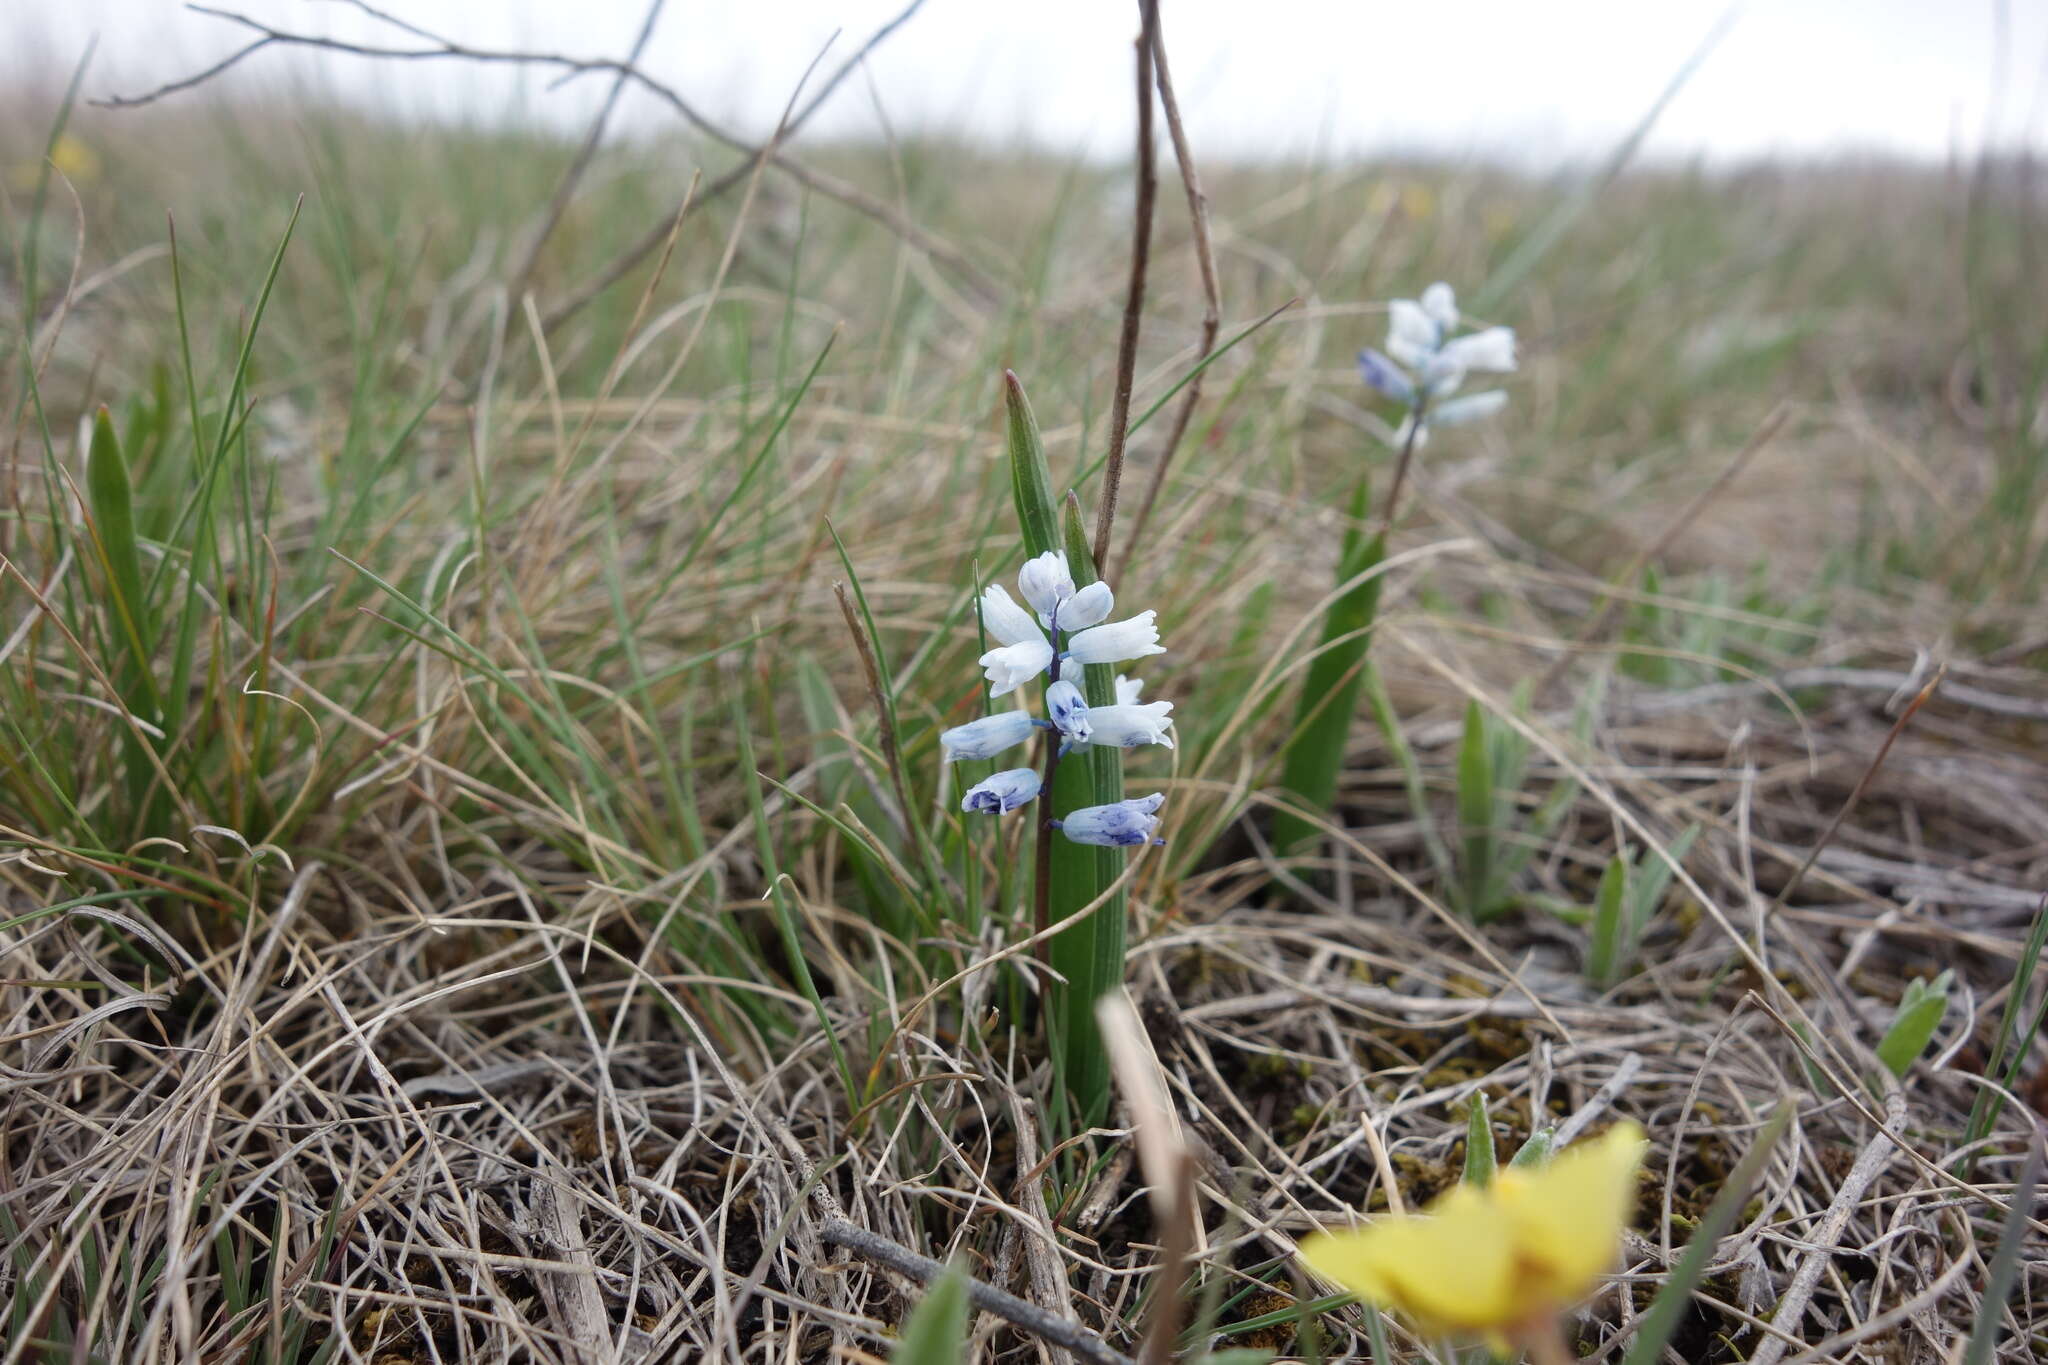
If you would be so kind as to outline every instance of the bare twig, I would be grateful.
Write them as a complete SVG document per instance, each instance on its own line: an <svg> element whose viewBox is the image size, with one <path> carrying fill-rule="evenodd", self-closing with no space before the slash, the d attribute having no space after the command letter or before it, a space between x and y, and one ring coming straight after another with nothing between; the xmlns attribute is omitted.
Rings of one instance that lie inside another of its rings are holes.
<svg viewBox="0 0 2048 1365"><path fill-rule="evenodd" d="M810 188L869 217L963 275L985 298L1000 296L999 287L957 249L914 224L884 201L790 159L779 147L873 47L912 15L923 1L918 0L873 36L800 113L785 120L768 141L757 145L711 119L674 88L629 61L607 58L578 58L559 53L478 47L443 38L362 5L357 7L426 41L426 46L407 47L364 44L277 28L237 12L194 3L187 8L255 31L259 38L203 72L130 96L114 96L98 102L105 107L132 109L205 83L263 49L275 45L304 47L362 57L406 61L462 60L491 65L554 67L568 78L591 73L613 73L650 91L700 132L751 159L714 180L695 201L696 208L747 180L755 162L764 161ZM543 327L551 330L659 247L685 207L679 206L576 294L544 315Z"/></svg>
<svg viewBox="0 0 2048 1365"><path fill-rule="evenodd" d="M1209 224L1208 205L1184 126L1170 72L1164 38L1155 13L1152 50L1155 82L1188 202L1192 242L1204 299L1204 310L1197 353L1197 369L1184 391L1168 434L1156 458L1137 517L1126 539L1119 571L1127 572L1162 488L1168 469L1189 425L1193 411L1201 397L1206 371L1205 362L1213 351L1221 322L1221 297ZM1111 576L1106 564L1103 569L1105 577Z"/></svg>
<svg viewBox="0 0 2048 1365"><path fill-rule="evenodd" d="M970 1303L1057 1347L1061 1347L1093 1365L1134 1365L1130 1358L1110 1348L1101 1338L1077 1323L1062 1319L1023 1299L975 1279L967 1279ZM934 1259L915 1253L895 1242L861 1228L840 1216L823 1219L819 1229L820 1238L926 1285L945 1275L947 1267Z"/></svg>
<svg viewBox="0 0 2048 1365"><path fill-rule="evenodd" d="M1642 1067L1641 1053L1627 1052L1606 1082L1559 1127L1554 1137L1554 1145L1560 1149L1568 1145L1606 1110L1631 1084Z"/></svg>
<svg viewBox="0 0 2048 1365"><path fill-rule="evenodd" d="M666 230L658 223L544 315L545 328L553 330L630 272L661 244ZM785 142L793 137L853 70L859 66L871 52L913 16L926 0L913 0L890 21L876 30L865 43L825 81L817 93L786 121L779 136ZM745 179L749 168L743 163L711 181L699 197L700 203L709 203ZM669 219L680 219L689 205L681 202Z"/></svg>
<svg viewBox="0 0 2048 1365"><path fill-rule="evenodd" d="M1121 329L1102 495L1092 550L1096 565L1106 569L1128 436L1129 410L1143 310L1154 205L1157 185L1153 125L1153 64L1158 18L1157 0L1140 0L1141 30L1136 47L1137 130L1135 208L1129 278Z"/></svg>
<svg viewBox="0 0 2048 1365"><path fill-rule="evenodd" d="M1401 446L1380 517L1380 534L1386 534L1392 530L1397 512L1398 500L1406 481L1423 427L1424 409L1419 407L1411 416L1407 432Z"/></svg>
<svg viewBox="0 0 2048 1365"><path fill-rule="evenodd" d="M1742 448L1717 476L1674 515L1656 538L1643 547L1611 582L1622 589L1636 582L1647 564L1660 555L1772 440L1790 417L1790 406L1782 401L1771 411ZM1560 653L1534 686L1533 695L1542 696L1569 667L1577 648L1598 639L1624 600L1624 596L1610 589L1592 615L1585 621L1571 647Z"/></svg>
<svg viewBox="0 0 2048 1365"><path fill-rule="evenodd" d="M509 273L507 294L515 303L521 298L544 245L560 222L600 144L611 117L631 77L624 71L616 73L604 101L589 127L583 141L556 188L545 215L533 231L514 270ZM643 55L667 0L651 0L626 62L636 66Z"/></svg>
<svg viewBox="0 0 2048 1365"><path fill-rule="evenodd" d="M1838 1189L1808 1247L1806 1257L1771 1314L1773 1324L1787 1332L1797 1331L1814 1291L1867 1188L1896 1155L1897 1143L1892 1131L1881 1130L1867 1144ZM1776 1365L1792 1339L1774 1334L1764 1339L1751 1359L1753 1365ZM1896 1130L1903 1126L1905 1115L1904 1092L1894 1087L1886 1097L1885 1129Z"/></svg>
<svg viewBox="0 0 2048 1365"><path fill-rule="evenodd" d="M1873 758L1841 806L1798 868L1777 894L1766 913L1766 919L1774 915L1785 906L1823 851L1832 841L1844 822L1860 801L1897 739L1918 712L1939 688L1946 668L1939 668L1907 705L1887 733Z"/></svg>

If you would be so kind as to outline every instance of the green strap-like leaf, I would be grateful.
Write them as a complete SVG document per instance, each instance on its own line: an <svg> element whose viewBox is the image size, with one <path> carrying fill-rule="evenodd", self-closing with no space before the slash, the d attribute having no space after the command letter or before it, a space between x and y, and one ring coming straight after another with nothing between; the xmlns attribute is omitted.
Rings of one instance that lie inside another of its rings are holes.
<svg viewBox="0 0 2048 1365"><path fill-rule="evenodd" d="M954 1267L935 1282L905 1323L897 1346L891 1356L892 1365L957 1365L964 1356L969 1306L967 1277L958 1267Z"/></svg>

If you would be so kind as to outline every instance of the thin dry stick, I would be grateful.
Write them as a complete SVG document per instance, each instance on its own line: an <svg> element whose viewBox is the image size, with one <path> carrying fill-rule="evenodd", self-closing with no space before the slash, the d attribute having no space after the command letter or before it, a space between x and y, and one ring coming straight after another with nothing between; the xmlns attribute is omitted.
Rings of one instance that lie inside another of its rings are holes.
<svg viewBox="0 0 2048 1365"><path fill-rule="evenodd" d="M815 190L877 221L928 254L960 271L985 296L1000 296L996 285L958 250L910 222L886 202L788 158L779 147L867 52L919 8L918 0L870 39L796 118L786 119L766 143L758 145L729 131L697 109L679 91L626 60L577 58L558 53L474 47L441 37L358 3L357 7L431 44L424 47L394 47L357 43L275 28L239 12L194 4L188 9L242 26L260 35L254 41L204 71L131 96L116 96L96 102L104 107L125 108L145 105L205 83L263 49L274 45L305 47L357 56L402 61L463 60L492 65L541 66L562 69L565 78L610 71L647 89L705 135L742 153L748 160L711 183L697 199L697 207L748 180L756 163L770 164ZM543 317L543 329L550 331L661 245L680 207L613 262L593 282Z"/></svg>
<svg viewBox="0 0 2048 1365"><path fill-rule="evenodd" d="M1588 1100L1558 1128L1553 1140L1555 1147L1560 1149L1566 1146L1590 1125L1633 1081L1642 1066L1642 1056L1635 1052L1627 1052L1614 1072Z"/></svg>
<svg viewBox="0 0 2048 1365"><path fill-rule="evenodd" d="M1942 665L1907 705L1889 731L1872 760L1842 805L1793 875L1785 884L1766 911L1765 919L1772 917L1788 903L1791 896L1863 796L1899 736L1917 713L1938 689L1946 671L1946 665Z"/></svg>
<svg viewBox="0 0 2048 1365"><path fill-rule="evenodd" d="M516 268L510 273L507 294L515 303L523 293L544 246L563 217L603 139L605 129L631 77L623 69L615 75L605 99L589 127L583 141L556 188L545 214L526 244ZM628 67L639 63L667 0L651 0L639 31L626 60Z"/></svg>
<svg viewBox="0 0 2048 1365"><path fill-rule="evenodd" d="M1775 437L1790 415L1790 405L1781 401L1769 414L1747 442L1715 479L1685 504L1653 541L1646 545L1611 582L1615 587L1624 588L1638 580L1646 565L1659 556ZM1577 649L1597 639L1625 599L1620 593L1609 590L1592 616L1587 619L1570 646L1555 659L1532 690L1538 697L1554 685L1569 666Z"/></svg>
<svg viewBox="0 0 2048 1365"><path fill-rule="evenodd" d="M788 1124L777 1114L743 1104L743 1111L782 1149L795 1169L795 1178L789 1182L800 1198L806 1193L817 1212L819 1238L927 1285L946 1273L947 1267L880 1235L861 1228L847 1219L844 1207ZM1036 1305L969 1277L969 1302L1056 1346L1062 1347L1094 1365L1135 1365L1079 1323L1061 1319ZM692 1030L712 1067L735 1097L745 1093L725 1061L687 1015L684 1021Z"/></svg>
<svg viewBox="0 0 2048 1365"><path fill-rule="evenodd" d="M1136 354L1142 318L1157 183L1153 131L1153 56L1158 17L1157 0L1140 0L1141 32L1136 44L1137 132L1137 183L1129 280L1119 340L1118 361L1101 503L1092 550L1097 567L1107 567L1111 532L1115 518L1127 440L1131 394L1135 380Z"/></svg>
<svg viewBox="0 0 2048 1365"><path fill-rule="evenodd" d="M1126 539L1120 570L1127 572L1148 523L1170 465L1190 423L1192 413L1200 399L1206 372L1205 363L1214 347L1221 322L1220 290L1209 225L1208 205L1185 130L1172 81L1163 34L1155 14L1152 50L1154 78L1188 202L1192 242L1204 298L1204 311L1197 354L1198 368L1183 393L1171 427L1155 461L1145 494L1132 529Z"/></svg>
<svg viewBox="0 0 2048 1365"><path fill-rule="evenodd" d="M1843 1181L1810 1242L1807 1255L1771 1314L1772 1323L1788 1332L1797 1330L1821 1275L1829 1263L1864 1192L1896 1155L1897 1143L1891 1132L1882 1130L1870 1140ZM1775 1365L1790 1344L1787 1337L1773 1335L1762 1342L1751 1359L1752 1365ZM1905 1113L1904 1092L1894 1087L1886 1097L1886 1129L1902 1129Z"/></svg>
<svg viewBox="0 0 2048 1365"><path fill-rule="evenodd" d="M1041 965L1050 967L1050 938L1048 931L1051 927L1049 895L1053 836L1053 826L1049 820L1039 820L1037 826L1034 853L1034 933L1038 940L1034 955ZM1050 801L1059 758L1058 737L1049 734L1045 740L1045 759L1041 789Z"/></svg>
<svg viewBox="0 0 2048 1365"><path fill-rule="evenodd" d="M658 223L546 314L543 327L551 331L631 271L662 242L663 232ZM787 120L778 137L784 143L792 138L854 69L858 67L870 53L918 11L926 0L915 0L879 29L827 79L815 96ZM700 197L700 202L712 201L745 179L750 167L744 163L712 181ZM685 202L669 217L680 218L689 207Z"/></svg>
<svg viewBox="0 0 2048 1365"><path fill-rule="evenodd" d="M1426 407L1426 401L1411 414L1406 437L1402 444L1379 521L1379 534L1384 535L1392 531L1397 510L1399 497L1404 487L1423 426Z"/></svg>
<svg viewBox="0 0 2048 1365"><path fill-rule="evenodd" d="M1092 1365L1134 1365L1130 1358L1118 1352L1080 1324L1064 1320L1023 1299L970 1277L967 1282L969 1300L975 1307L995 1315L1054 1346L1064 1349ZM824 1240L927 1285L946 1273L947 1266L835 1216L822 1220L818 1234Z"/></svg>

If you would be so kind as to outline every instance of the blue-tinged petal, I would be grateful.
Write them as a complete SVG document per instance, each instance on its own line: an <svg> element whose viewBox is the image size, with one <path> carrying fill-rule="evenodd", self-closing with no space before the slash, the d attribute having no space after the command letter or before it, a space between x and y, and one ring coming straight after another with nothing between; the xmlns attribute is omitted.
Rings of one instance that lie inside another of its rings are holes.
<svg viewBox="0 0 2048 1365"><path fill-rule="evenodd" d="M1361 375L1367 384L1381 394L1409 406L1414 404L1416 394L1414 386L1407 374L1388 357L1374 348L1364 348L1357 354Z"/></svg>
<svg viewBox="0 0 2048 1365"><path fill-rule="evenodd" d="M964 794L961 804L962 811L994 814L1006 813L1032 801L1040 792L1041 776L1032 768L1017 768L997 773L977 784Z"/></svg>

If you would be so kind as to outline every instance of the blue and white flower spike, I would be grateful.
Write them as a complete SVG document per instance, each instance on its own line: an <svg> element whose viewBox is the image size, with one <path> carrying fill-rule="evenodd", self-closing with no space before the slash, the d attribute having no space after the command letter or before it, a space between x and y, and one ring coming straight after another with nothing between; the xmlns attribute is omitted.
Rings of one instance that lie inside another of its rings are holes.
<svg viewBox="0 0 2048 1365"><path fill-rule="evenodd" d="M1051 684L1046 693L1047 710L1053 725L1063 737L1062 754L1070 747L1089 743L1093 732L1092 714L1077 684L1064 678Z"/></svg>
<svg viewBox="0 0 2048 1365"><path fill-rule="evenodd" d="M1072 812L1064 819L1049 822L1073 842L1098 846L1123 847L1165 842L1155 839L1154 834L1160 822L1155 814L1164 802L1163 794L1154 793L1144 797L1126 799L1112 804L1082 808Z"/></svg>
<svg viewBox="0 0 2048 1365"><path fill-rule="evenodd" d="M1012 710L994 714L942 732L940 738L944 761L987 759L1030 738L1033 732L1044 724L1026 712Z"/></svg>
<svg viewBox="0 0 2048 1365"><path fill-rule="evenodd" d="M964 811L992 814L1006 813L1033 801L1040 792L1041 778L1032 768L1017 768L996 773L968 790L963 797L960 808Z"/></svg>
<svg viewBox="0 0 2048 1365"><path fill-rule="evenodd" d="M1384 352L1367 347L1357 356L1361 376L1371 388L1406 407L1408 416L1394 436L1396 445L1406 445L1412 432L1415 445L1425 444L1430 424L1449 425L1478 420L1499 412L1508 399L1504 391L1489 391L1455 399L1451 397L1471 373L1510 373L1517 368L1514 332L1508 327L1492 327L1459 338L1450 335L1460 322L1454 294L1449 285L1438 281L1424 290L1420 300L1392 300L1388 306L1389 329Z"/></svg>

